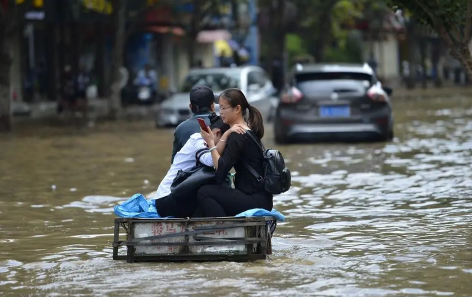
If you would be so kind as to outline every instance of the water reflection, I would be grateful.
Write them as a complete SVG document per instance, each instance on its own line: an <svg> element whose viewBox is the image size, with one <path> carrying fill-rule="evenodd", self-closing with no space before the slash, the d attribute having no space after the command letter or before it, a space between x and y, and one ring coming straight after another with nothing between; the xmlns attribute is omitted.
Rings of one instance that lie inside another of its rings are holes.
<svg viewBox="0 0 472 297"><path fill-rule="evenodd" d="M150 295L252 295L389 296L469 296L472 289L472 253L470 249L472 234L472 167L472 103L458 99L402 102L395 102L396 138L393 143L297 145L280 147L293 172L294 187L288 192L276 198L275 207L287 215L287 222L279 225L273 245L275 254L267 261L252 263L153 263L131 265L111 260L112 208L117 202L137 192L152 194L169 165L172 130L153 130L152 123L102 124L90 129L78 129L74 127L23 127L13 136L0 136L0 170L7 173L0 176L0 282L1 292L7 295L89 296ZM267 144L273 143L269 134Z"/></svg>

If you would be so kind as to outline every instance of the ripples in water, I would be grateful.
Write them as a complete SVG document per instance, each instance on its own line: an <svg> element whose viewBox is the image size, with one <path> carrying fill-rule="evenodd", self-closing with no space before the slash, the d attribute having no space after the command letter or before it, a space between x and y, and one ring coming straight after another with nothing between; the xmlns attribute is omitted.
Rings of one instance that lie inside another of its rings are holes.
<svg viewBox="0 0 472 297"><path fill-rule="evenodd" d="M30 137L2 140L5 150L0 151L0 164L11 174L0 178L0 191L5 199L0 200L0 284L2 292L21 295L75 296L160 295L231 296L251 295L387 296L469 296L472 291L472 252L470 248L472 233L472 167L472 124L470 103L458 99L446 101L410 102L396 103L396 138L393 143L296 145L280 147L293 173L294 185L290 191L275 198L275 207L287 216L287 222L279 224L273 242L274 253L269 260L252 263L141 263L132 265L111 260L113 206L136 192L152 195L169 164L172 131L156 131L139 123L135 123L69 136L65 133L52 137ZM37 147L40 154L33 156L29 153L30 147ZM158 152L167 152L157 159Z"/></svg>

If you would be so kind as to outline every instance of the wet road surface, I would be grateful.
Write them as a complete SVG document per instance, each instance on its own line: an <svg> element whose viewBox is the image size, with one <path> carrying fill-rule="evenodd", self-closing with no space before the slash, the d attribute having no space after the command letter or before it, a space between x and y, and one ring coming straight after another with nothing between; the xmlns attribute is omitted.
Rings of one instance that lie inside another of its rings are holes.
<svg viewBox="0 0 472 297"><path fill-rule="evenodd" d="M155 190L170 164L172 130L155 130L152 122L110 123L87 128L28 125L19 127L14 134L0 136L0 292L4 296L152 296L160 295L201 296L264 296L277 294L291 296L472 296L472 100L457 97L394 102L396 139L390 143L315 144L279 146L294 176L294 185L290 191L275 198L275 207L286 215L288 221L278 225L273 243L274 253L269 260L250 263L158 263L130 264L111 260L111 245L113 229L112 206L138 192L148 194ZM264 142L269 146L274 146L270 131Z"/></svg>

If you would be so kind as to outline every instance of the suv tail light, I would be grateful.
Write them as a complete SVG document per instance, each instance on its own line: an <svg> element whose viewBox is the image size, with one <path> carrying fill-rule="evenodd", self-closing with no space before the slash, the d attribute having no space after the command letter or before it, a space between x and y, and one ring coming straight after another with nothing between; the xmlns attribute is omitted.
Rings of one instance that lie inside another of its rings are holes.
<svg viewBox="0 0 472 297"><path fill-rule="evenodd" d="M376 89L372 88L367 91L367 95L371 100L379 102L386 102L387 100L387 99L385 95L377 91Z"/></svg>
<svg viewBox="0 0 472 297"><path fill-rule="evenodd" d="M281 96L281 102L284 103L289 104L299 102L303 97L303 95L301 91L295 87L291 87L290 89L284 91Z"/></svg>

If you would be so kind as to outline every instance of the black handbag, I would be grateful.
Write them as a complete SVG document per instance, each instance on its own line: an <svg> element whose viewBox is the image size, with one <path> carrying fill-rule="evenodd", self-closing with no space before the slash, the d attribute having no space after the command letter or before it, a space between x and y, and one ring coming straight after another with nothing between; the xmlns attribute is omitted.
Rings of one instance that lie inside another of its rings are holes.
<svg viewBox="0 0 472 297"><path fill-rule="evenodd" d="M201 186L209 184L216 184L216 172L214 168L205 165L200 162L200 158L204 153L208 152L208 148L204 148L196 151L196 165L187 171L179 170L171 185L170 189L173 196L183 196L196 195L196 193Z"/></svg>

